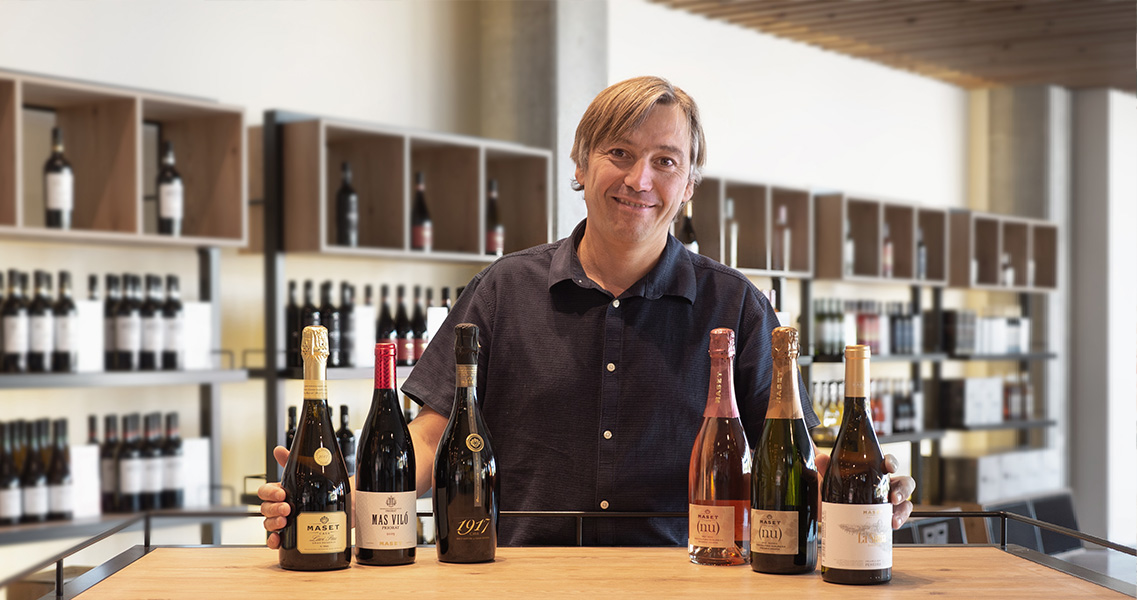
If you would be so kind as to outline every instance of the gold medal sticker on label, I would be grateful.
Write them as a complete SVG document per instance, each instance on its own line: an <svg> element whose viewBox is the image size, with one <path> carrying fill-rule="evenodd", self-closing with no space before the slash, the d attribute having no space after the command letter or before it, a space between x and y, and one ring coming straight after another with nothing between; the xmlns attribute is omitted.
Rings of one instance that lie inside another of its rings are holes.
<svg viewBox="0 0 1137 600"><path fill-rule="evenodd" d="M465 441L467 448L474 452L480 452L484 447L484 441L480 435L476 434L470 434Z"/></svg>
<svg viewBox="0 0 1137 600"><path fill-rule="evenodd" d="M332 454L330 450L326 448L318 448L314 454L314 459L317 464L321 466L326 466L330 464L332 460Z"/></svg>
<svg viewBox="0 0 1137 600"><path fill-rule="evenodd" d="M473 387L476 385L477 373L477 365L460 365L462 364L456 366L456 387Z"/></svg>
<svg viewBox="0 0 1137 600"><path fill-rule="evenodd" d="M327 389L326 380L305 380L304 385L304 399L327 399Z"/></svg>

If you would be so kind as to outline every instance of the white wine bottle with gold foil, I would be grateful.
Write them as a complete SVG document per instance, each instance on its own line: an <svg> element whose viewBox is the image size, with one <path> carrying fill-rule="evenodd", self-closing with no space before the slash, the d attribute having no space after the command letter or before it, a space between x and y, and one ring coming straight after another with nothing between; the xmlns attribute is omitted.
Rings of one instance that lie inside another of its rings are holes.
<svg viewBox="0 0 1137 600"><path fill-rule="evenodd" d="M285 526L280 532L279 564L285 569L313 571L348 568L351 560L350 530L351 496L347 470L329 413L326 383L326 363L328 356L328 331L322 326L307 326L302 333L301 350L304 366L304 400L297 431L281 481L290 510Z"/></svg>

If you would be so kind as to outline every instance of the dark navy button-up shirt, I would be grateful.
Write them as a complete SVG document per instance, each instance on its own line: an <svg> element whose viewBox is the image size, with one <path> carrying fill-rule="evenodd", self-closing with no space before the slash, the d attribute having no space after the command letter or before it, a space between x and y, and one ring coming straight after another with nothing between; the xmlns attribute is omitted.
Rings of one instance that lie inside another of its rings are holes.
<svg viewBox="0 0 1137 600"><path fill-rule="evenodd" d="M411 399L449 416L454 398L454 324L472 322L480 328L477 390L501 480L500 510L539 510L675 512L688 510L688 467L693 443L702 422L709 384L709 332L724 326L736 331L735 387L742 423L751 446L759 440L772 379L771 334L778 322L769 303L744 275L710 259L690 252L671 236L656 267L616 299L586 276L576 253L587 223L583 221L569 238L502 257L472 279L402 389ZM602 518L584 520L583 540L586 545L686 545L686 518ZM563 518L502 518L499 541L503 545L574 545L575 520ZM802 384L801 402L809 427L818 423Z"/></svg>

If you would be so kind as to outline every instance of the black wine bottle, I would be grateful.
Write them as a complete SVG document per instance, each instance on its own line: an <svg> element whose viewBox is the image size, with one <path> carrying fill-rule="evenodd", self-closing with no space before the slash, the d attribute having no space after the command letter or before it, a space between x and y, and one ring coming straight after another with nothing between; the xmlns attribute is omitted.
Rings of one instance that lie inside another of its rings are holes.
<svg viewBox="0 0 1137 600"><path fill-rule="evenodd" d="M310 571L348 568L351 560L350 535L351 493L347 470L337 442L327 403L326 364L328 353L327 331L322 327L305 327L302 333L301 350L304 360L304 397L303 412L282 478L282 484L290 510L284 527L280 532L279 564L284 569Z"/></svg>
<svg viewBox="0 0 1137 600"><path fill-rule="evenodd" d="M500 488L490 434L477 403L478 328L474 324L462 323L455 327L456 388L454 405L436 453L434 468L433 506L436 525L438 558L441 562L468 563L492 561L495 557L497 542Z"/></svg>
<svg viewBox="0 0 1137 600"><path fill-rule="evenodd" d="M112 414L104 416L104 440L100 448L100 470L101 508L103 514L117 511L118 468L116 458L120 444L118 433L118 420L116 415Z"/></svg>
<svg viewBox="0 0 1137 600"><path fill-rule="evenodd" d="M122 297L120 286L120 281L117 275L106 274L106 298L104 302L104 370L109 371L117 370L117 344L115 336L117 329L116 311Z"/></svg>
<svg viewBox="0 0 1137 600"><path fill-rule="evenodd" d="M163 482L161 494L161 507L167 509L184 507L185 501L185 483L183 465L183 451L177 412L171 412L166 415L166 433L164 442L162 446L163 468Z"/></svg>
<svg viewBox="0 0 1137 600"><path fill-rule="evenodd" d="M450 287L441 287L441 305L446 308L448 313L452 308L452 303L450 295Z"/></svg>
<svg viewBox="0 0 1137 600"><path fill-rule="evenodd" d="M145 275L146 291L145 299L140 308L141 336L141 345L139 355L139 370L158 370L161 366L162 355L165 349L164 342L164 330L163 309L164 301L161 297L162 282L160 276L154 275Z"/></svg>
<svg viewBox="0 0 1137 600"><path fill-rule="evenodd" d="M414 355L414 361L417 362L422 356L428 342L427 331L426 311L423 303L422 296L421 286L417 285L413 287L414 295L414 307L411 320L411 328L414 347L413 351Z"/></svg>
<svg viewBox="0 0 1137 600"><path fill-rule="evenodd" d="M27 360L29 372L46 372L50 370L53 351L54 333L53 314L50 289L51 285L49 273L37 269L34 273L35 290L33 299L30 304L28 310L29 331Z"/></svg>
<svg viewBox="0 0 1137 600"><path fill-rule="evenodd" d="M774 330L772 337L774 372L766 416L760 440L755 449L752 469L751 518L751 566L754 571L766 573L801 573L813 571L816 565L819 476L815 465L814 450L800 402L798 379L798 331L789 327L779 327Z"/></svg>
<svg viewBox="0 0 1137 600"><path fill-rule="evenodd" d="M123 275L123 293L115 311L115 333L116 355L115 362L117 370L124 371L133 371L138 369L138 360L141 347L141 302L136 301L135 297L138 292L135 275Z"/></svg>
<svg viewBox="0 0 1137 600"><path fill-rule="evenodd" d="M285 448L290 450L296 434L297 428L297 406L289 406L287 412L287 425L285 433Z"/></svg>
<svg viewBox="0 0 1137 600"><path fill-rule="evenodd" d="M46 227L60 229L70 229L72 225L72 215L74 203L74 177L70 164L64 156L64 145L62 131L56 126L52 131L52 152L44 166L45 220Z"/></svg>
<svg viewBox="0 0 1137 600"><path fill-rule="evenodd" d="M688 201L685 205L685 210L684 214L680 219L680 224L676 238L690 251L695 253L699 253L699 245L693 224L692 203Z"/></svg>
<svg viewBox="0 0 1137 600"><path fill-rule="evenodd" d="M182 179L175 166L175 158L172 143L168 140L163 143L162 158L157 179L158 201L158 232L163 235L180 236L182 232L184 205L184 188Z"/></svg>
<svg viewBox="0 0 1137 600"><path fill-rule="evenodd" d="M321 286L320 324L327 330L329 356L327 360L327 368L341 367L342 330L341 311L332 302L333 281L325 281Z"/></svg>
<svg viewBox="0 0 1137 600"><path fill-rule="evenodd" d="M504 243L505 231L499 217L498 202L498 187L496 179L490 179L488 185L486 204L485 241L485 251L487 255L502 256L504 252Z"/></svg>
<svg viewBox="0 0 1137 600"><path fill-rule="evenodd" d="M163 446L161 431L161 416L158 412L144 415L144 436L142 440L142 456L143 472L142 505L143 510L153 510L161 507L161 494L164 482L163 471L164 467Z"/></svg>
<svg viewBox="0 0 1137 600"><path fill-rule="evenodd" d="M22 518L23 508L21 484L21 474L15 461L14 444L14 430L16 423L12 422L0 423L0 526L18 524Z"/></svg>
<svg viewBox="0 0 1137 600"><path fill-rule="evenodd" d="M141 415L131 414L123 417L123 439L116 449L115 460L118 474L115 506L117 512L139 512L142 507L142 500L144 476L139 428Z"/></svg>
<svg viewBox="0 0 1137 600"><path fill-rule="evenodd" d="M97 415L91 413L88 417L88 438L87 445L95 446L99 446L98 437L98 426L97 422L98 420Z"/></svg>
<svg viewBox="0 0 1137 600"><path fill-rule="evenodd" d="M2 364L2 371L6 373L23 373L27 371L29 332L28 307L21 286L22 273L12 268L9 272L9 285L7 298L3 306L0 310L0 318L3 322L3 332L4 348Z"/></svg>
<svg viewBox="0 0 1137 600"><path fill-rule="evenodd" d="M375 346L375 386L370 409L361 434L356 475L355 517L356 529L356 560L360 565L397 565L414 563L416 547L416 468L413 444L395 387L395 370L396 344L382 341Z"/></svg>
<svg viewBox="0 0 1137 600"><path fill-rule="evenodd" d="M297 285L295 280L288 280L288 303L285 309L284 329L287 341L286 366L291 367L301 367L301 363L299 351L299 342L300 332L302 328L300 315L301 309L296 297Z"/></svg>
<svg viewBox="0 0 1137 600"><path fill-rule="evenodd" d="M49 505L48 518L52 520L67 520L72 518L74 513L73 487L66 419L57 419L52 423L53 431L53 447L50 465L47 471L47 480Z"/></svg>
<svg viewBox="0 0 1137 600"><path fill-rule="evenodd" d="M54 336L54 350L52 356L52 371L57 372L76 372L78 367L77 338L77 307L73 299L71 276L68 271L59 271L59 296L53 308Z"/></svg>
<svg viewBox="0 0 1137 600"><path fill-rule="evenodd" d="M4 339L4 330L2 312L6 302L5 293L7 289L4 284L4 276L3 271L0 271L0 372L2 372L3 355L5 350Z"/></svg>
<svg viewBox="0 0 1137 600"><path fill-rule="evenodd" d="M411 366L415 364L415 349L414 334L411 321L408 314L405 298L405 286L399 285L396 289L396 302L395 333L397 346L397 365L402 366Z"/></svg>
<svg viewBox="0 0 1137 600"><path fill-rule="evenodd" d="M340 427L336 432L337 442L341 450L348 473L351 474L355 472L356 460L356 441L355 436L349 424L349 412L348 405L341 405L340 412Z"/></svg>
<svg viewBox="0 0 1137 600"><path fill-rule="evenodd" d="M412 207L411 222L411 230L412 234L411 245L412 250L424 251L428 252L432 250L432 222L425 195L425 177L423 172L417 172L415 179L415 195Z"/></svg>
<svg viewBox="0 0 1137 600"><path fill-rule="evenodd" d="M388 287L385 283L380 286L380 301L379 314L376 326L376 341L394 341L396 338L396 327L389 302Z"/></svg>
<svg viewBox="0 0 1137 600"><path fill-rule="evenodd" d="M359 216L358 197L352 185L352 170L350 164L344 161L341 168L341 185L336 195L336 243L341 246L358 247L358 230Z"/></svg>
<svg viewBox="0 0 1137 600"><path fill-rule="evenodd" d="M889 481L879 443L873 428L869 403L869 348L863 345L853 345L845 349L845 396L842 422L822 485L820 526L821 542L820 561L823 580L830 583L863 584L886 583L891 580L892 555L891 506L888 499Z"/></svg>
<svg viewBox="0 0 1137 600"><path fill-rule="evenodd" d="M303 290L303 304L300 309L300 322L297 331L297 352L294 359L295 363L294 367L303 368L303 359L299 351L299 345L302 338L302 332L305 327L312 326L321 326L321 316L319 307L315 303L313 298L314 288L312 280L305 280Z"/></svg>
<svg viewBox="0 0 1137 600"><path fill-rule="evenodd" d="M46 468L43 459L38 431L38 423L28 421L25 425L25 434L28 444L28 448L21 479L21 483L23 494L23 511L22 522L41 522L46 521L48 515L49 503Z"/></svg>
<svg viewBox="0 0 1137 600"><path fill-rule="evenodd" d="M27 458L26 420L22 419L17 419L13 424L11 433L12 439L12 445L13 459L18 472L22 478L23 469Z"/></svg>
<svg viewBox="0 0 1137 600"><path fill-rule="evenodd" d="M340 290L341 294L340 315L340 365L346 367L353 366L355 361L353 354L355 339L355 311L354 298L355 290L354 286L346 282L341 282Z"/></svg>
<svg viewBox="0 0 1137 600"><path fill-rule="evenodd" d="M167 296L162 311L163 332L162 369L167 370L180 370L185 368L184 349L184 309L180 296L178 276L173 275L166 275Z"/></svg>

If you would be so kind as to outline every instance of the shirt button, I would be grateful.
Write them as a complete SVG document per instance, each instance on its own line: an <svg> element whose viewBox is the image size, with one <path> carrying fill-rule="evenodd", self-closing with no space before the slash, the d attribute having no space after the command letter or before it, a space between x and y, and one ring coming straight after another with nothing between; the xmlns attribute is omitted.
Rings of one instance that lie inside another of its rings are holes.
<svg viewBox="0 0 1137 600"><path fill-rule="evenodd" d="M620 304L620 303L619 299L615 299L612 303L612 306L615 308L619 308Z"/></svg>
<svg viewBox="0 0 1137 600"><path fill-rule="evenodd" d="M615 364L611 362L607 364L607 370L610 372L614 372L616 368Z"/></svg>
<svg viewBox="0 0 1137 600"><path fill-rule="evenodd" d="M607 430L603 432L603 437L606 439L610 439L614 436L610 430Z"/></svg>
<svg viewBox="0 0 1137 600"><path fill-rule="evenodd" d="M606 499L600 503L600 507L605 510L609 508L609 503Z"/></svg>

